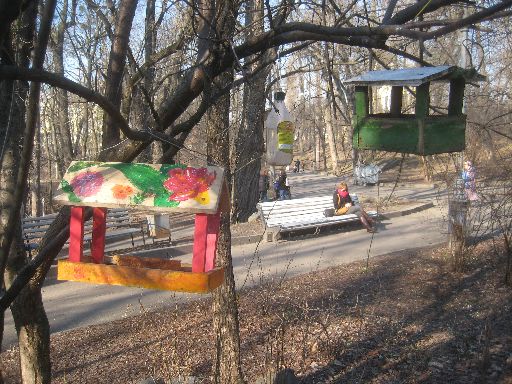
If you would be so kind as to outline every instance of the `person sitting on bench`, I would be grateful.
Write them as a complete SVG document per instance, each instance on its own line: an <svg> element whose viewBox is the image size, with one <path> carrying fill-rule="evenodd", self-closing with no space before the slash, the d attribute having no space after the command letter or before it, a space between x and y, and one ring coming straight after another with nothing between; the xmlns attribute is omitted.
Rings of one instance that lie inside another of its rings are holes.
<svg viewBox="0 0 512 384"><path fill-rule="evenodd" d="M348 191L348 187L345 182L341 182L336 189L333 194L333 202L335 211L335 215L354 214L359 217L360 220L369 233L373 233L377 231L374 228L375 223L370 217L363 209L360 205L354 203Z"/></svg>

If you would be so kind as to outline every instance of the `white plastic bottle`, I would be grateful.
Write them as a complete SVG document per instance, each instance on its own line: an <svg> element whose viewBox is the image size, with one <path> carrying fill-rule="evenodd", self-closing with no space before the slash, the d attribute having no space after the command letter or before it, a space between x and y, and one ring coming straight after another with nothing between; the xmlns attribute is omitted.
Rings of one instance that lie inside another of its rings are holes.
<svg viewBox="0 0 512 384"><path fill-rule="evenodd" d="M275 92L274 99L275 109L273 106L265 121L266 135L267 159L267 164L277 166L288 165L292 162L293 154L294 124L284 102L285 96L285 92Z"/></svg>

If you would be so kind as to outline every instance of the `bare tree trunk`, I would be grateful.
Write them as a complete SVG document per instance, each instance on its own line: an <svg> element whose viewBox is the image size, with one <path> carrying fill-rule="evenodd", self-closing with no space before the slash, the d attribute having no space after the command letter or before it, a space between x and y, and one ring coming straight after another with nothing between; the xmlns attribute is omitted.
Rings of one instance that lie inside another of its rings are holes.
<svg viewBox="0 0 512 384"><path fill-rule="evenodd" d="M16 132L14 129L14 119L15 115L13 114L16 101L14 97L15 82L11 81L4 81L0 83L0 141L6 145L3 151L1 160L0 187L0 203L2 207L14 205L14 200L16 173L17 166L19 166L19 151L13 150L19 145L20 137L19 129L16 125ZM2 209L0 212L0 239L4 242L5 240L7 225L9 217L9 213L7 209ZM3 287L3 271L0 271L0 281L1 279L0 292ZM4 257L8 258L8 253Z"/></svg>
<svg viewBox="0 0 512 384"><path fill-rule="evenodd" d="M214 325L216 344L215 382L221 384L244 383L241 368L238 311L232 262L231 249L230 214L228 210L221 213L221 226L217 249L217 264L225 268L225 282L213 292ZM208 144L209 163L225 167L228 184L230 180L229 135L229 95L225 95L208 113ZM226 75L223 82L230 81Z"/></svg>
<svg viewBox="0 0 512 384"><path fill-rule="evenodd" d="M422 162L425 181L430 182L432 181L432 171L430 168L429 161L427 156L421 156L421 158Z"/></svg>
<svg viewBox="0 0 512 384"><path fill-rule="evenodd" d="M146 62L149 62L151 57L154 53L156 48L157 26L155 20L156 15L155 13L156 5L155 7L156 0L147 0L145 27L145 58ZM154 89L153 91L155 76L155 68L152 66L146 70L146 75L144 81L144 86L147 93L150 97L150 102L154 103ZM149 147L150 159L151 162L155 162L155 160L161 157L163 153L162 145L160 141L154 142L153 141ZM151 126L150 121L152 117L149 106L148 107L147 102L144 106L144 118L145 126Z"/></svg>
<svg viewBox="0 0 512 384"><path fill-rule="evenodd" d="M56 89L57 116L55 130L57 140L55 144L59 149L58 153L59 167L60 172L64 172L69 165L73 158L73 147L69 122L68 101L68 93L62 89ZM64 38L67 27L68 9L68 0L63 0L62 9L60 16L60 22L57 28L54 45L53 53L55 72L63 76L65 75L64 66ZM58 176L62 177L63 173Z"/></svg>
<svg viewBox="0 0 512 384"><path fill-rule="evenodd" d="M11 309L18 337L20 362L22 382L28 384L51 383L50 339L50 329L48 320L44 309L40 287L31 280L23 289L12 304ZM5 284L8 289L12 282L18 273L27 262L25 253L23 247L23 242L21 234L21 225L18 229L17 242L13 242L12 248L5 275Z"/></svg>
<svg viewBox="0 0 512 384"><path fill-rule="evenodd" d="M319 128L319 135L321 143L322 154L323 166L323 170L326 171L327 171L327 166L326 149L326 145L325 130L320 127Z"/></svg>
<svg viewBox="0 0 512 384"><path fill-rule="evenodd" d="M323 50L323 55L326 66L326 70L324 73L324 77L326 78L328 86L327 101L327 109L324 114L325 118L324 120L326 129L325 129L327 137L331 162L332 171L336 176L338 173L338 162L336 146L336 139L333 127L333 120L336 120L337 113L336 112L337 105L334 93L334 88L332 70L332 61L329 54L329 47L328 43L324 43ZM325 21L326 16L324 11L323 16Z"/></svg>
<svg viewBox="0 0 512 384"><path fill-rule="evenodd" d="M2 161L0 178L1 189L0 206L10 208L2 210L0 233L2 252L0 275L0 285L10 289L12 280L27 262L21 234L21 222L19 213L27 182L30 157L32 153L38 113L39 84L31 84L29 93L27 82L19 82L3 81L0 86L2 111L0 113L0 119L8 119L1 126L8 139ZM12 304L11 309L17 330L20 349L20 363L23 383L50 383L51 367L49 353L49 325L43 307L40 286L33 284L28 284ZM34 33L37 10L36 4L32 3L25 11L19 21L19 25L14 36L17 40L12 44L18 46L16 58L17 64L24 68L28 67ZM56 3L55 1L48 1L45 8L34 56L33 68L41 68L44 60L50 27ZM28 102L24 101L29 94ZM27 112L25 108L26 102L28 106Z"/></svg>
<svg viewBox="0 0 512 384"><path fill-rule="evenodd" d="M512 249L508 231L504 231L503 235L505 247L506 256L505 275L504 280L506 285L511 286L512 286Z"/></svg>
<svg viewBox="0 0 512 384"><path fill-rule="evenodd" d="M0 311L0 349L1 351L3 336L4 332L5 316L4 317L5 312L4 311ZM4 384L2 370L0 366L0 384Z"/></svg>
<svg viewBox="0 0 512 384"><path fill-rule="evenodd" d="M453 188L456 188L453 194L453 198L450 196L449 203L448 221L449 231L449 246L451 253L452 268L458 272L462 271L466 263L465 253L468 206L469 202L464 198L463 185L458 184Z"/></svg>
<svg viewBox="0 0 512 384"><path fill-rule="evenodd" d="M133 90L134 94L130 98L134 110L132 114L134 121L134 125L140 126L143 129L149 129L151 126L151 121L152 117L149 104L147 103L153 103L153 86L155 75L155 67L149 67L144 72L144 80L136 85ZM156 41L155 20L155 0L147 0L146 5L145 31L144 40L144 51L145 61L149 62L152 55L154 54ZM154 142L143 150L138 157L138 161L147 162L152 162L162 156L161 142Z"/></svg>
<svg viewBox="0 0 512 384"><path fill-rule="evenodd" d="M105 95L115 106L120 107L122 95L122 81L125 66L130 34L132 28L132 24L138 0L122 0L119 6L118 15L115 28L114 37L111 48L108 68L107 73L107 83ZM105 149L120 142L120 129L114 123L109 114L104 114L103 123L102 148Z"/></svg>
<svg viewBox="0 0 512 384"><path fill-rule="evenodd" d="M216 342L216 356L214 372L215 383L224 384L236 384L244 382L241 367L238 311L232 262L231 249L230 214L228 205L224 207L221 214L220 233L217 249L217 264L225 267L225 274L224 283L213 292L213 318ZM230 171L229 146L229 118L230 96L228 94L221 97L214 106L210 107L207 116L207 143L208 163L225 167L228 186L231 182ZM203 10L202 23L199 35L202 40L198 48L198 58L204 57L208 52L213 52L217 49L215 45L217 40L211 37L220 35L229 42L233 36L235 24L235 4L230 1L217 3L213 0L204 0L199 7ZM233 73L225 72L212 87L219 89L233 82ZM204 98L211 94L208 84ZM229 194L230 186L224 192ZM215 15L223 15L216 20Z"/></svg>
<svg viewBox="0 0 512 384"><path fill-rule="evenodd" d="M258 74L250 83L245 85L243 95L243 110L242 121L238 129L235 145L235 168L233 182L233 199L232 222L246 222L250 215L254 213L258 198L258 183L261 166L261 157L265 150L263 137L264 133L265 85L269 70L265 69ZM247 2L245 26L258 25L261 30L264 23L257 23L256 20L261 20L263 16L263 1L259 0ZM255 62L251 67L253 71L269 55L263 55L262 59ZM254 29L250 27L247 38L255 34Z"/></svg>
<svg viewBox="0 0 512 384"><path fill-rule="evenodd" d="M336 147L336 143L334 134L333 121L333 114L329 104L325 113L325 122L327 139L328 143L331 162L332 170L335 175L338 175L338 161Z"/></svg>
<svg viewBox="0 0 512 384"><path fill-rule="evenodd" d="M321 157L321 144L320 129L318 126L316 117L314 117L314 138L315 160L315 168L314 166L315 171L320 171L321 165L320 167Z"/></svg>
<svg viewBox="0 0 512 384"><path fill-rule="evenodd" d="M43 212L42 207L41 200L42 196L41 191L41 126L39 121L38 123L36 136L35 149L35 155L34 164L35 180L34 193L35 199L32 204L35 206L35 212L32 214L35 216L41 216Z"/></svg>

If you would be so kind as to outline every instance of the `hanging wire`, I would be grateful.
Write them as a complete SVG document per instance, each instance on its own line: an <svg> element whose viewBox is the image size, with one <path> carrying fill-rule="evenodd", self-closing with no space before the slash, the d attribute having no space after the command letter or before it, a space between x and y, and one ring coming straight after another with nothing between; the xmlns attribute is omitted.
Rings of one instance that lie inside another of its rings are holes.
<svg viewBox="0 0 512 384"><path fill-rule="evenodd" d="M111 146L100 150L96 153L93 155L96 157L101 153L109 150L119 146L130 139L126 138L120 142ZM82 161L84 158L85 157L82 157ZM89 157L91 156L86 156Z"/></svg>

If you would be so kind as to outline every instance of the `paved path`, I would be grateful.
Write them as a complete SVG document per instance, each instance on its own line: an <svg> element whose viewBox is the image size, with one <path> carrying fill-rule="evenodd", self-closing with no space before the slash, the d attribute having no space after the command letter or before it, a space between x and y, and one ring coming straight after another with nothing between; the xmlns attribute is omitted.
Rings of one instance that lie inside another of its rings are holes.
<svg viewBox="0 0 512 384"><path fill-rule="evenodd" d="M273 279L279 279L349 262L404 249L436 244L446 241L445 209L442 203L442 198L436 189L426 185L407 186L403 185L394 192L398 195L416 201L436 203L434 207L420 212L387 220L382 223L378 232L373 237L357 226L348 228L344 231L297 238L275 243L256 243L233 246L232 251L237 288L249 286ZM43 289L43 300L50 323L52 333L114 320L140 313L141 309L150 310L164 307L199 296L133 288L110 286L101 286L71 282L60 282L49 278ZM315 190L328 194L337 180L333 177L309 174L291 175L295 197L305 196ZM17 341L10 312L6 312L6 317L3 350ZM391 186L378 187L352 187L350 191L364 194L373 195L391 190ZM166 252L171 257L179 256L185 262L190 260L191 254L184 254L184 248L178 249L154 250L147 253Z"/></svg>

